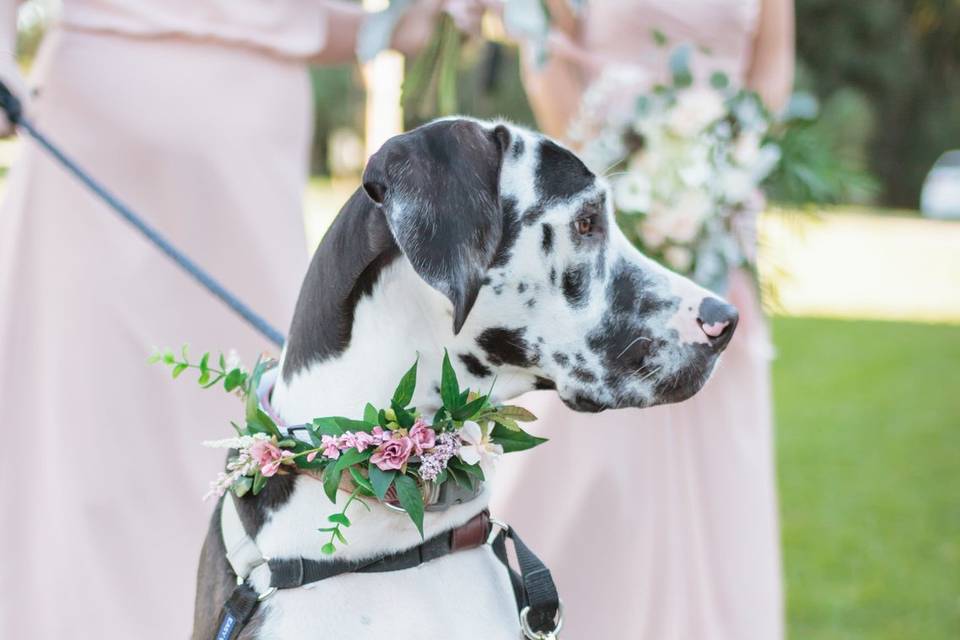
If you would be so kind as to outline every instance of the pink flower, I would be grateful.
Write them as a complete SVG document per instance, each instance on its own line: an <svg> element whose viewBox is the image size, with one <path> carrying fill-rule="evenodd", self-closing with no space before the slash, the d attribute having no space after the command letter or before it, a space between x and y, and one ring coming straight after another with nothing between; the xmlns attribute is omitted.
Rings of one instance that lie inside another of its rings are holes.
<svg viewBox="0 0 960 640"><path fill-rule="evenodd" d="M413 442L415 453L420 456L424 451L434 447L436 440L436 432L431 428L421 419L417 419L409 433L409 437Z"/></svg>
<svg viewBox="0 0 960 640"><path fill-rule="evenodd" d="M359 432L354 435L355 448L360 452L362 452L369 446L375 444L375 439L371 434L364 432Z"/></svg>
<svg viewBox="0 0 960 640"><path fill-rule="evenodd" d="M330 435L323 435L321 441L321 447L323 450L323 455L328 458L333 459L339 458L340 454L340 449L338 445L338 438Z"/></svg>
<svg viewBox="0 0 960 640"><path fill-rule="evenodd" d="M314 451L309 452L306 457L307 462L313 462L313 461L316 457L318 455L318 451L314 450Z"/></svg>
<svg viewBox="0 0 960 640"><path fill-rule="evenodd" d="M379 444L386 441L392 438L392 432L388 430L384 430L381 426L375 426L372 431L372 444Z"/></svg>
<svg viewBox="0 0 960 640"><path fill-rule="evenodd" d="M251 458L256 461L257 465L261 467L280 457L281 451L278 446L268 439L256 439L249 447L248 451Z"/></svg>
<svg viewBox="0 0 960 640"><path fill-rule="evenodd" d="M356 447L356 437L352 432L348 431L342 435L338 438L337 447L342 451Z"/></svg>
<svg viewBox="0 0 960 640"><path fill-rule="evenodd" d="M276 474L280 466L283 462L292 458L294 453L283 450L270 440L262 439L257 439L249 448L249 454L259 468L263 476L270 477Z"/></svg>
<svg viewBox="0 0 960 640"><path fill-rule="evenodd" d="M375 453L370 457L370 462L377 465L382 470L398 470L402 468L413 451L414 444L410 437L400 436L395 438L390 439L379 446Z"/></svg>

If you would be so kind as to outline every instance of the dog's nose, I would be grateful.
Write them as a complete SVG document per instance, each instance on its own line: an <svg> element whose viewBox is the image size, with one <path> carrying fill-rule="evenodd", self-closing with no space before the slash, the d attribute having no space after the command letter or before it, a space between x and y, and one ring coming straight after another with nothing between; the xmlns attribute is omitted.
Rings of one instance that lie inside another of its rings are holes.
<svg viewBox="0 0 960 640"><path fill-rule="evenodd" d="M712 347L719 351L726 347L732 337L738 321L739 316L735 307L717 298L704 298L700 305L697 321L701 329L708 338Z"/></svg>

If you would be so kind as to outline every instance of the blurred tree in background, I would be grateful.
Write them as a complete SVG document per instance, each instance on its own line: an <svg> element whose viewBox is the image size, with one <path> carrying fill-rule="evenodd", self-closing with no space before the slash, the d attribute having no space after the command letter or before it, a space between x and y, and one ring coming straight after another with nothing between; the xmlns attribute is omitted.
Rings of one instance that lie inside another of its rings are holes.
<svg viewBox="0 0 960 640"><path fill-rule="evenodd" d="M830 130L832 139L839 140L853 163L863 158L880 183L883 204L916 208L924 175L944 150L960 146L960 0L873 0L869 2L837 2L833 0L797 0L797 44L800 69L798 84L813 91L822 100L821 126Z"/></svg>

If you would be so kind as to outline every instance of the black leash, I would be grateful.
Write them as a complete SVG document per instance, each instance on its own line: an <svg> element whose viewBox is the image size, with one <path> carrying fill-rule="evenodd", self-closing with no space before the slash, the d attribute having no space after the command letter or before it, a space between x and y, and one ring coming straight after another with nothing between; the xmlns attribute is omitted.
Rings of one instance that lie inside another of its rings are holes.
<svg viewBox="0 0 960 640"><path fill-rule="evenodd" d="M284 342L284 335L230 292L198 265L175 247L154 228L87 173L73 160L37 129L29 119L25 117L19 99L0 80L0 106L5 112L10 123L28 134L45 149L65 168L77 178L105 203L204 287L223 302L260 333L280 348Z"/></svg>

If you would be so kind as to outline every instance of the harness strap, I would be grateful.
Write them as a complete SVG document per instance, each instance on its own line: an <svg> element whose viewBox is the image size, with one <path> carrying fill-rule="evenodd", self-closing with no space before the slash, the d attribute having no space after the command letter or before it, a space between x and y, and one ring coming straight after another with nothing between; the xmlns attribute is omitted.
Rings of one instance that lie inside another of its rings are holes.
<svg viewBox="0 0 960 640"><path fill-rule="evenodd" d="M225 604L215 640L234 640L252 616L259 603L278 589L296 588L347 573L378 573L405 570L458 551L479 547L489 541L495 555L507 569L511 581L523 631L527 639L555 638L562 622L561 604L550 571L512 529L498 523L499 531L494 535L488 512L484 510L464 525L430 538L416 547L377 558L359 561L330 560L320 561L302 557L278 559L266 559L242 525L232 494L222 500L220 520L227 559L237 577L237 586ZM269 571L269 589L261 596L248 580L254 572ZM520 572L511 567L507 551L506 539L512 540Z"/></svg>
<svg viewBox="0 0 960 640"><path fill-rule="evenodd" d="M562 621L561 601L550 571L539 558L522 540L513 528L508 528L499 532L492 544L494 553L507 569L510 578L525 634L529 637L528 630L542 634L543 638L554 637L559 632ZM519 567L519 572L512 568L509 561L506 542L507 538L512 540Z"/></svg>
<svg viewBox="0 0 960 640"><path fill-rule="evenodd" d="M464 525L430 538L418 546L381 557L360 561L347 561L341 560L321 561L299 557L293 558L269 560L268 564L271 574L270 586L279 589L294 588L347 573L383 573L408 569L450 554L456 551L479 547L484 543L489 529L489 514L484 510Z"/></svg>

